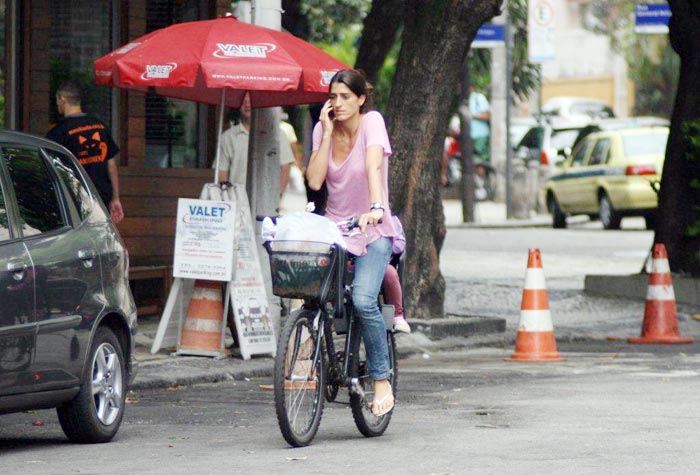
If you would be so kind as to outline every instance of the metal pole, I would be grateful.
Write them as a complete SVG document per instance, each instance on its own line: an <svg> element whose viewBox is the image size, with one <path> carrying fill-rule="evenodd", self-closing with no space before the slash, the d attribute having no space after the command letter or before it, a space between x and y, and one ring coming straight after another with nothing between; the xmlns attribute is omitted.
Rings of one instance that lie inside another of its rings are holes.
<svg viewBox="0 0 700 475"><path fill-rule="evenodd" d="M510 131L510 124L512 108L512 81L513 45L514 41L513 36L513 30L510 17L508 10L508 2L506 2L505 10L506 22L505 26L506 44L506 135L506 219L513 219L513 202L512 198L513 176L513 168L512 166L513 154Z"/></svg>
<svg viewBox="0 0 700 475"><path fill-rule="evenodd" d="M460 134L459 139L461 155L461 162L462 174L460 184L460 196L462 204L462 210L463 222L468 223L474 222L475 196L475 169L473 155L473 146L471 138L471 115L469 109L469 102L471 79L469 68L469 60L470 54L465 57L462 69L462 82L457 113L460 120Z"/></svg>
<svg viewBox="0 0 700 475"><path fill-rule="evenodd" d="M219 174L220 152L220 145L222 133L223 125L223 121L225 106L225 99L226 89L222 87L220 110L218 124L217 145L215 159L215 170L214 183L218 184L219 182L218 178Z"/></svg>

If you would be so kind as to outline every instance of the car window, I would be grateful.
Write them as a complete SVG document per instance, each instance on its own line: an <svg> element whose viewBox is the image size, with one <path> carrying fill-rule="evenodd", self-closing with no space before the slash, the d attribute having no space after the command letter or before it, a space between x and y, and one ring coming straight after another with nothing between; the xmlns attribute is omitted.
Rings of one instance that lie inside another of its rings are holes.
<svg viewBox="0 0 700 475"><path fill-rule="evenodd" d="M588 164L590 166L596 165L603 164L607 162L609 149L610 139L604 138L597 141L591 153Z"/></svg>
<svg viewBox="0 0 700 475"><path fill-rule="evenodd" d="M571 163L571 167L578 167L582 166L587 152L589 150L591 142L589 141L582 143L575 151Z"/></svg>
<svg viewBox="0 0 700 475"><path fill-rule="evenodd" d="M50 159L58 175L65 185L69 192L70 197L79 213L81 220L85 220L92 210L92 201L87 186L77 168L76 163L63 153L52 150L45 150Z"/></svg>
<svg viewBox="0 0 700 475"><path fill-rule="evenodd" d="M623 136L623 145L625 156L654 155L661 155L665 154L668 137L667 133L661 134L640 135L628 136Z"/></svg>
<svg viewBox="0 0 700 475"><path fill-rule="evenodd" d="M63 228L66 224L55 185L51 177L47 164L42 158L37 149L17 147L3 147L3 157L10 175L17 200L22 227L22 231L25 237Z"/></svg>
<svg viewBox="0 0 700 475"><path fill-rule="evenodd" d="M579 133L580 129L563 129L561 130L553 130L551 138L551 148L555 148L557 150L562 150L568 147L572 147Z"/></svg>
<svg viewBox="0 0 700 475"><path fill-rule="evenodd" d="M3 192L2 185L0 182L0 242L10 240L11 236L7 211L5 203L4 193Z"/></svg>
<svg viewBox="0 0 700 475"><path fill-rule="evenodd" d="M532 127L523 138L520 142L519 147L523 147L539 149L541 146L543 134L543 127Z"/></svg>

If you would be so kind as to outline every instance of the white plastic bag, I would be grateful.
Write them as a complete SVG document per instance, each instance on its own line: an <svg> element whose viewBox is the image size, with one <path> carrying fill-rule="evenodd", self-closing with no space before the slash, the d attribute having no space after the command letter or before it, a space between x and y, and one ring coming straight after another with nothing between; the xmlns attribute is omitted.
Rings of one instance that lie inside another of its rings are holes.
<svg viewBox="0 0 700 475"><path fill-rule="evenodd" d="M287 241L296 241L319 242L330 244L338 244L344 248L346 247L341 233L336 224L324 217L316 214L305 212L294 212L285 215L277 219L277 226L272 225L271 219L269 223L263 222L262 231L262 236L264 240Z"/></svg>

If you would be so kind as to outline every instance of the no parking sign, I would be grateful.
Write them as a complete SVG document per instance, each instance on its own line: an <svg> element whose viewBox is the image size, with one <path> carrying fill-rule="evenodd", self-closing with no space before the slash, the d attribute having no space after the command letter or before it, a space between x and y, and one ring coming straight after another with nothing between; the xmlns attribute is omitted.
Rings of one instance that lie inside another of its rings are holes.
<svg viewBox="0 0 700 475"><path fill-rule="evenodd" d="M528 45L529 61L532 63L539 63L555 60L555 10L552 1L548 0L530 0L528 7Z"/></svg>

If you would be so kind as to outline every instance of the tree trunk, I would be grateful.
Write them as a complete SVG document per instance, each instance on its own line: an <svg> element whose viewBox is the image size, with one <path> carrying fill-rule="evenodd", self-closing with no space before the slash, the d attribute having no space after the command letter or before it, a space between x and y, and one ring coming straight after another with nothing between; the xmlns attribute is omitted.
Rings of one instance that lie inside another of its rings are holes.
<svg viewBox="0 0 700 475"><path fill-rule="evenodd" d="M670 22L670 38L672 47L680 57L680 75L671 122L671 126L659 196L659 207L657 212L655 241L666 245L672 271L700 277L700 90L698 86L700 80L700 0L669 0L672 14Z"/></svg>
<svg viewBox="0 0 700 475"><path fill-rule="evenodd" d="M387 55L393 46L397 33L403 21L403 11L405 4L405 0L373 0L371 9L365 18L363 24L363 32L356 61L355 68L364 71L369 82L374 85L379 77L379 73Z"/></svg>
<svg viewBox="0 0 700 475"><path fill-rule="evenodd" d="M445 133L447 129L449 108L455 86L459 84L462 67L466 54L479 26L498 13L501 0L406 0L402 44L387 110L387 122L392 141L394 152L391 162L391 208L402 219L407 237L407 266L404 283L405 308L410 318L434 318L443 316L445 283L439 267L439 256L446 232L440 192L439 169Z"/></svg>

